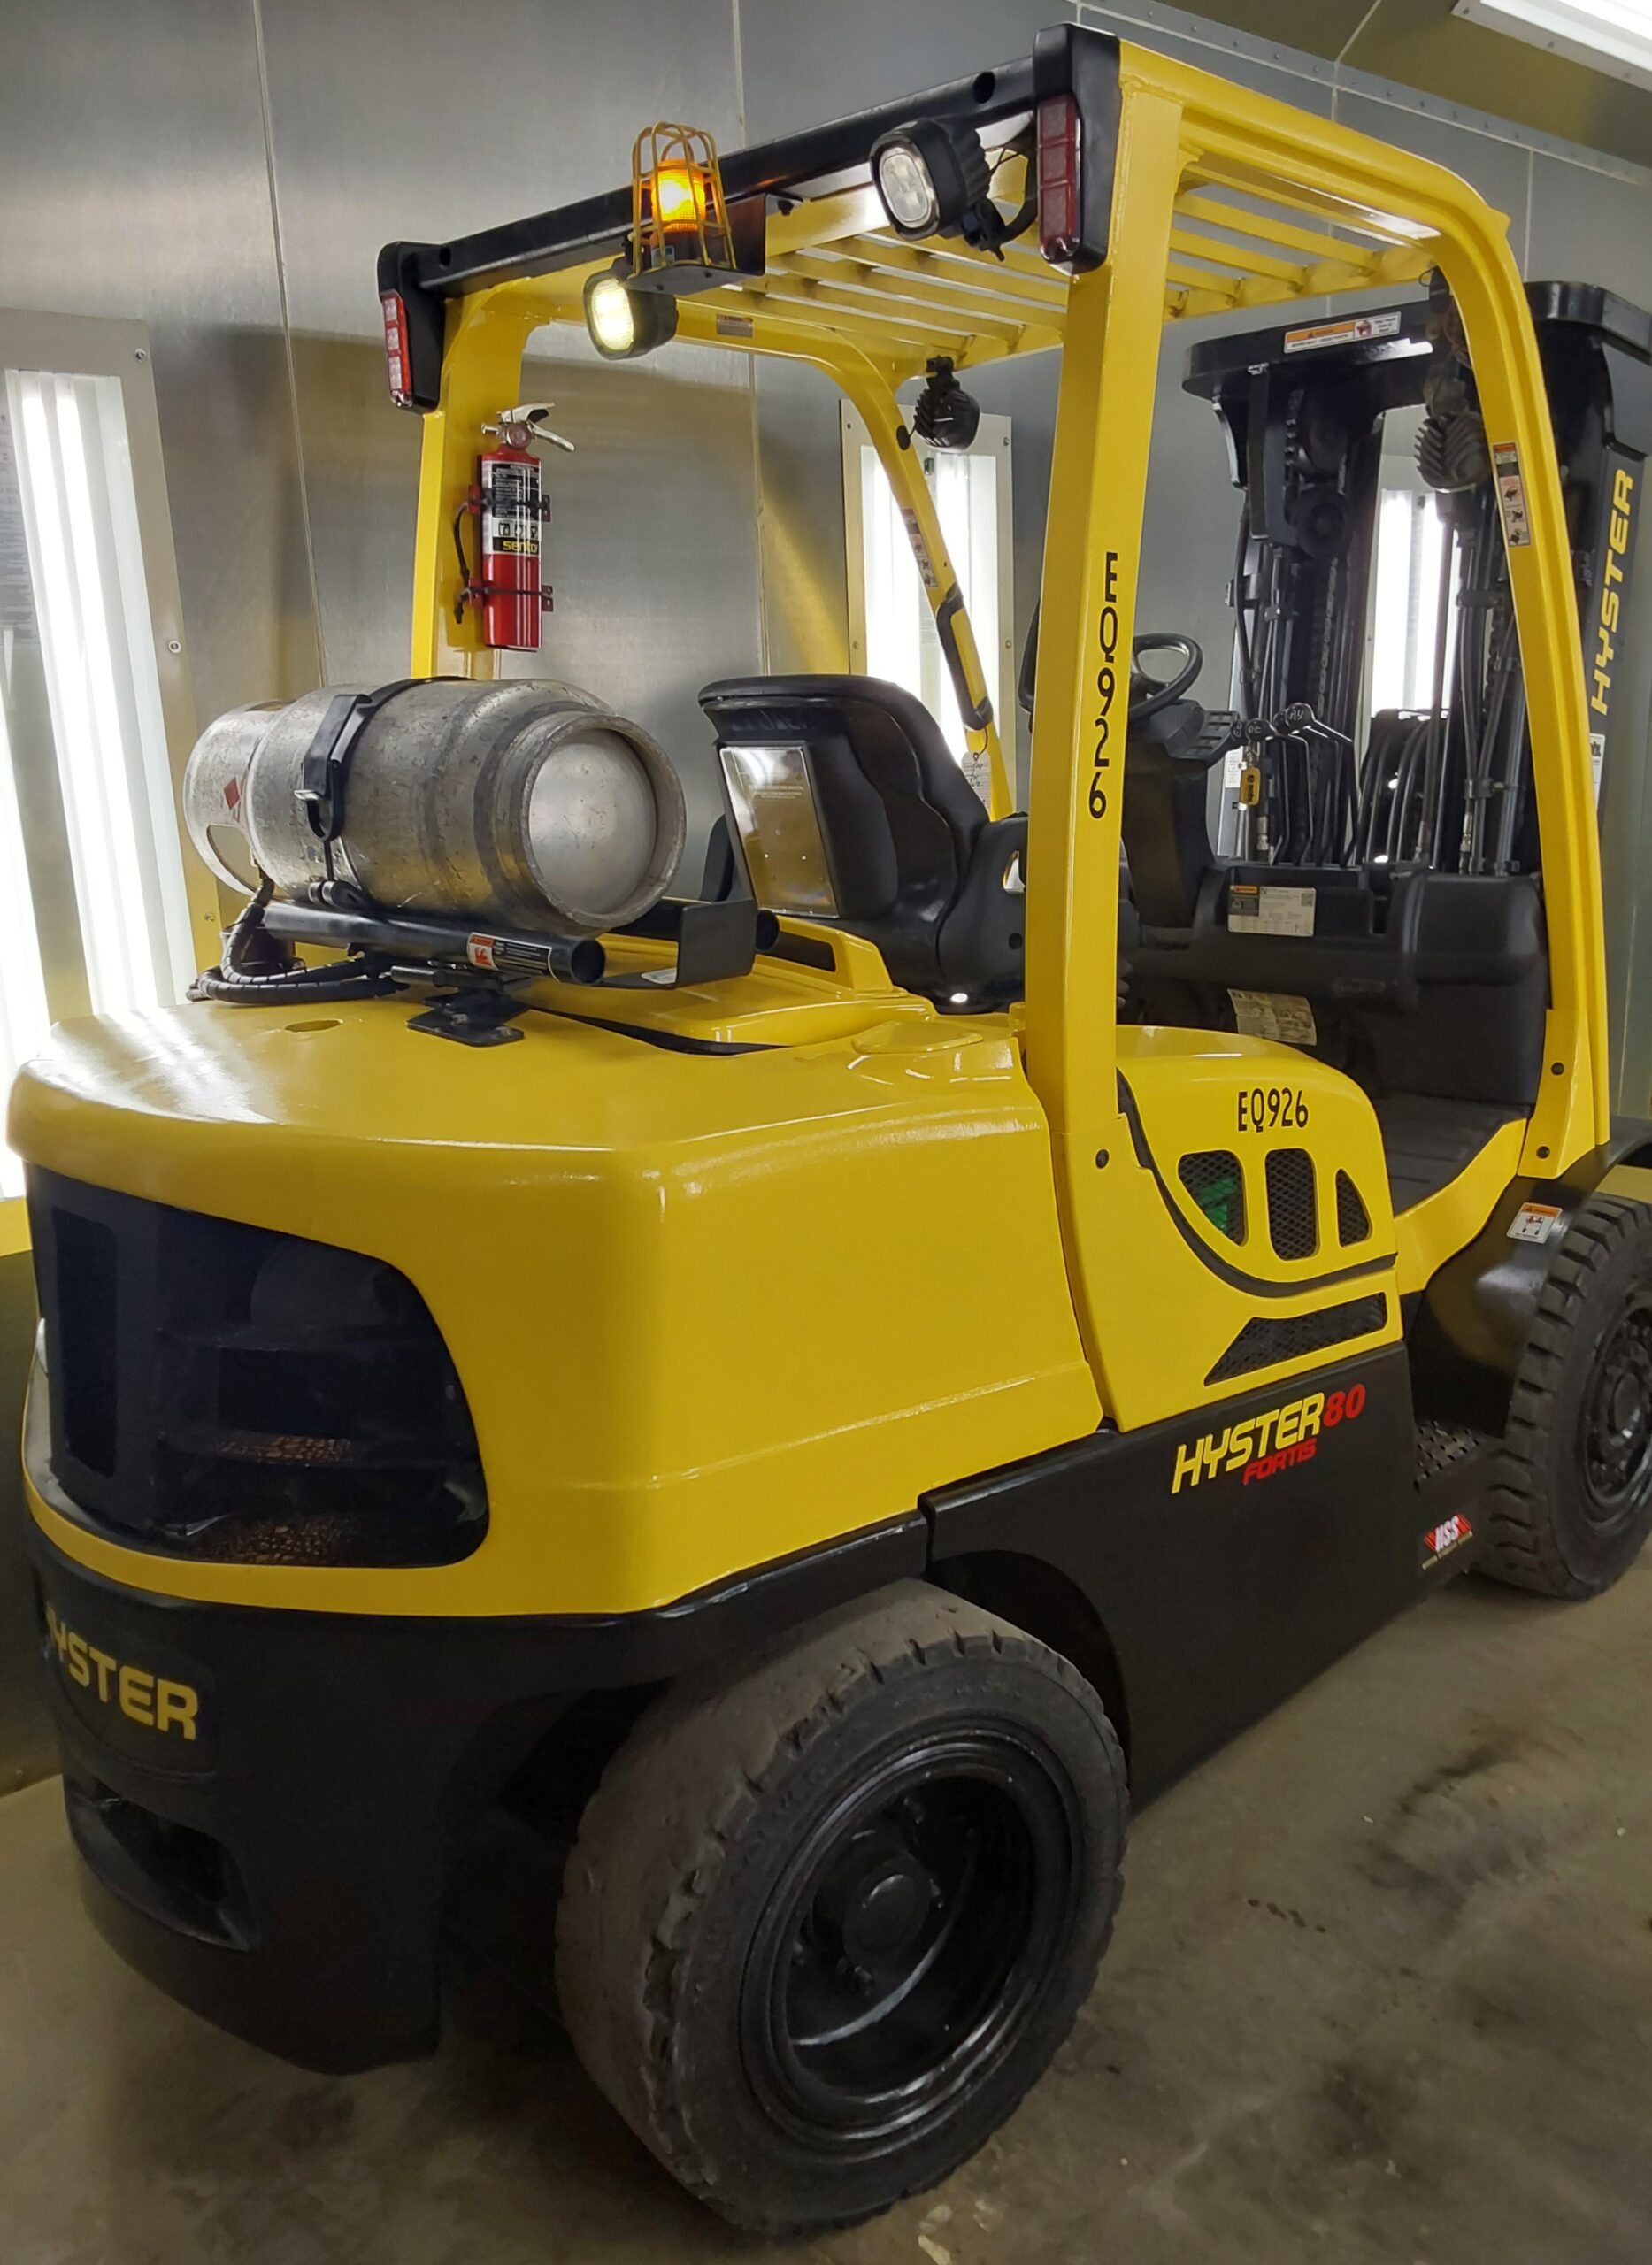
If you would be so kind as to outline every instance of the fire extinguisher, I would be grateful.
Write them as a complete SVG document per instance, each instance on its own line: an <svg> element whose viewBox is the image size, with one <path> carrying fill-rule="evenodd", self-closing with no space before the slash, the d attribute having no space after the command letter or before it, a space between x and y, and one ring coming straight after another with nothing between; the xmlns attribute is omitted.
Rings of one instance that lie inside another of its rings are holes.
<svg viewBox="0 0 1652 2265"><path fill-rule="evenodd" d="M547 442L572 454L574 444L545 426L549 404L525 404L501 411L482 431L497 436L496 445L479 457L476 482L455 518L454 535L462 580L454 611L461 622L468 604L480 607L482 640L488 648L534 651L540 646L540 613L552 609L552 595L541 580L542 529L550 509L542 491L542 467L532 445ZM473 574L465 552L462 525L468 515L480 522L477 572Z"/></svg>

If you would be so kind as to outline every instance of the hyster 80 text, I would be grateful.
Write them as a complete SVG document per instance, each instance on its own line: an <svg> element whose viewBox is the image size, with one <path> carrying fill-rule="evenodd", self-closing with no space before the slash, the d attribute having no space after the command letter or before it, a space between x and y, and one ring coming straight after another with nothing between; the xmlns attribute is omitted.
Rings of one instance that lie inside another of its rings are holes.
<svg viewBox="0 0 1652 2265"><path fill-rule="evenodd" d="M1365 1404L1365 1387L1357 1384L1344 1391L1312 1394L1203 1435L1177 1450L1172 1493L1218 1475L1242 1471L1242 1484L1263 1480L1315 1456L1319 1433L1359 1417Z"/></svg>

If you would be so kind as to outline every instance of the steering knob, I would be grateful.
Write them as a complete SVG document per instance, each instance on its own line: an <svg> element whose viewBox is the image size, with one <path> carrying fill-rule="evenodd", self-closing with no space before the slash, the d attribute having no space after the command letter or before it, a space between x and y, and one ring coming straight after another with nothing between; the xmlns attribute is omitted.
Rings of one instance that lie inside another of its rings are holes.
<svg viewBox="0 0 1652 2265"><path fill-rule="evenodd" d="M1131 680L1128 719L1132 726L1139 726L1179 700L1194 683L1203 666L1203 649L1195 639L1181 633L1146 633L1133 639ZM1162 680L1149 675L1137 665L1145 653L1175 650L1185 656L1183 664L1169 679Z"/></svg>

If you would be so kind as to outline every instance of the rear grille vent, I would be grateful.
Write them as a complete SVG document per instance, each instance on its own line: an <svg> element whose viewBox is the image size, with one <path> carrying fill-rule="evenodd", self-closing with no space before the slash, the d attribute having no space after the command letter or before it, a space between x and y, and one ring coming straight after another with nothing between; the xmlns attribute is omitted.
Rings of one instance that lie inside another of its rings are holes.
<svg viewBox="0 0 1652 2265"><path fill-rule="evenodd" d="M61 1364L66 1440L76 1460L105 1478L112 1478L116 1467L117 1421L117 1245L109 1226L65 1211L58 1219L52 1271L57 1309L75 1312L80 1324L63 1340Z"/></svg>
<svg viewBox="0 0 1652 2265"><path fill-rule="evenodd" d="M1339 1170L1336 1176L1335 1198L1339 1243L1345 1248L1364 1241L1369 1238L1372 1229L1369 1213L1357 1188L1346 1171Z"/></svg>
<svg viewBox="0 0 1652 2265"><path fill-rule="evenodd" d="M1382 1326L1387 1317L1387 1299L1379 1292L1288 1318L1257 1317L1249 1321L1206 1377L1207 1385L1218 1384L1266 1368L1313 1355L1370 1334Z"/></svg>
<svg viewBox="0 0 1652 2265"><path fill-rule="evenodd" d="M1230 1151L1203 1151L1183 1155L1179 1164L1179 1179L1198 1209L1225 1235L1236 1244L1243 1244L1246 1233L1245 1194L1242 1171L1238 1156Z"/></svg>
<svg viewBox="0 0 1652 2265"><path fill-rule="evenodd" d="M430 1314L411 1283L392 1268L354 1252L140 1201L38 1173L31 1176L31 1217L47 1346L53 1469L73 1500L99 1523L149 1547L221 1562L383 1566L452 1562L477 1547L486 1528L486 1505L473 1430L457 1373Z"/></svg>
<svg viewBox="0 0 1652 2265"><path fill-rule="evenodd" d="M1318 1245L1314 1165L1310 1153L1299 1147L1272 1150L1264 1160L1270 1238L1275 1255L1285 1261L1311 1257Z"/></svg>

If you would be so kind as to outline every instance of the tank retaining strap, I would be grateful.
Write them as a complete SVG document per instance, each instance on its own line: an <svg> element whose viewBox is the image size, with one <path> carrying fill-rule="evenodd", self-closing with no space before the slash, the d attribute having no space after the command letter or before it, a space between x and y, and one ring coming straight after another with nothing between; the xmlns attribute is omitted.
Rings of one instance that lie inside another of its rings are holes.
<svg viewBox="0 0 1652 2265"><path fill-rule="evenodd" d="M340 692L329 702L303 759L296 798L303 808L311 830L323 847L328 881L334 879L333 846L342 830L349 764L354 748L365 726L393 700L416 684L440 680L408 678L362 693Z"/></svg>

